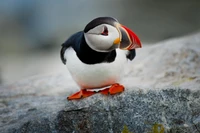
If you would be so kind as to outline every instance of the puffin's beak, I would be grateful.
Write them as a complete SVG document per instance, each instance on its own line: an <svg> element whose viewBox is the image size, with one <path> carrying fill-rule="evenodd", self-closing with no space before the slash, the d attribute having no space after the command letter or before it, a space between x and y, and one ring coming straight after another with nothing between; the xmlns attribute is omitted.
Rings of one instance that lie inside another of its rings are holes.
<svg viewBox="0 0 200 133"><path fill-rule="evenodd" d="M142 45L137 35L131 30L125 26L120 24L119 26L118 26L121 33L121 37L119 49L120 47L120 49L129 50L137 48L141 48L142 46Z"/></svg>

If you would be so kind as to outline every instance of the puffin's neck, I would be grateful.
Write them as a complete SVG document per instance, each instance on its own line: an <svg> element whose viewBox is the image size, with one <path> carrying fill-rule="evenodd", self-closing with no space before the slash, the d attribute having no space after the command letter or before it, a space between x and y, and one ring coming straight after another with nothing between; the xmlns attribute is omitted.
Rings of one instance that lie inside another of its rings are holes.
<svg viewBox="0 0 200 133"><path fill-rule="evenodd" d="M85 40L84 36L82 34L81 40L79 44L79 51L77 51L77 55L82 62L88 64L96 64L105 62L110 63L114 61L116 57L116 50L114 50L110 52L99 52L95 51L89 47Z"/></svg>

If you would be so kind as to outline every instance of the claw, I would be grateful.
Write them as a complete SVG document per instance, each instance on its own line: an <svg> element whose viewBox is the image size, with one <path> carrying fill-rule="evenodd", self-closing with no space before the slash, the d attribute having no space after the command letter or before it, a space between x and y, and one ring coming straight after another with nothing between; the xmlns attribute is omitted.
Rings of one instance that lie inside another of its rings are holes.
<svg viewBox="0 0 200 133"><path fill-rule="evenodd" d="M88 97L96 93L96 92L84 90L79 90L81 91L77 92L74 94L66 98L69 100L79 99L83 98Z"/></svg>

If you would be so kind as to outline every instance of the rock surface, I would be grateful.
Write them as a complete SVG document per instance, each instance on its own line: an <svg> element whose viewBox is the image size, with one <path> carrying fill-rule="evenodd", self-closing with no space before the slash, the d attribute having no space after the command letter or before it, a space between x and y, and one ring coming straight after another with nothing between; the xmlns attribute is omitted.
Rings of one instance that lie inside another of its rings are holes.
<svg viewBox="0 0 200 133"><path fill-rule="evenodd" d="M113 96L104 96L97 94L85 99L74 101L67 101L66 97L79 89L69 75L61 73L42 76L37 76L15 83L9 85L1 86L0 91L0 132L5 133L65 133L116 133L125 132L125 128L134 133L154 133L158 130L162 133L163 128L165 132L174 133L200 133L200 33L195 34L161 42L152 46L147 46L137 51L137 55L135 60L127 65L127 70L122 82L126 87L126 91L121 94Z"/></svg>

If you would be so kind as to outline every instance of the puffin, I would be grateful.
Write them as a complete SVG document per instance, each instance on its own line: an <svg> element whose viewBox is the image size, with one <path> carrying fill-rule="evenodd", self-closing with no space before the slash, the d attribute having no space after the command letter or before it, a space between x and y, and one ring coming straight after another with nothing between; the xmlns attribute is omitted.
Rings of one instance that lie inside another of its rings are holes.
<svg viewBox="0 0 200 133"><path fill-rule="evenodd" d="M66 66L69 72L74 80L80 88L80 90L66 98L69 100L73 100L88 97L98 92L105 95L112 95L117 94L123 92L125 87L119 83L120 80L126 67L126 63L129 59L131 61L135 58L136 54L135 48L142 48L140 40L136 34L130 29L123 25L118 22L118 20L112 17L98 17L89 22L85 27L83 31L79 31L71 36L61 45L62 47L60 51L60 57L62 61Z"/></svg>

